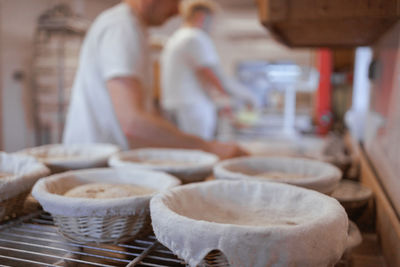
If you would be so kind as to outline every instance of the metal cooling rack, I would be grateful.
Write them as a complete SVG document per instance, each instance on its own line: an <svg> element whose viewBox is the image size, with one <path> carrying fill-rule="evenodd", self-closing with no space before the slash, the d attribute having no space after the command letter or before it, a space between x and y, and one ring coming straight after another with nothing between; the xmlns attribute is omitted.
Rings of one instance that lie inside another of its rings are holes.
<svg viewBox="0 0 400 267"><path fill-rule="evenodd" d="M50 215L43 212L37 212L1 225L0 226L0 266L62 266L73 267L100 266L104 267L125 266L129 267L134 266L173 267L181 267L186 265L183 261L179 259L170 251L158 242L153 234L143 238L139 238L127 243L115 245L93 244L87 244L85 245L69 242L64 239L59 235Z"/></svg>

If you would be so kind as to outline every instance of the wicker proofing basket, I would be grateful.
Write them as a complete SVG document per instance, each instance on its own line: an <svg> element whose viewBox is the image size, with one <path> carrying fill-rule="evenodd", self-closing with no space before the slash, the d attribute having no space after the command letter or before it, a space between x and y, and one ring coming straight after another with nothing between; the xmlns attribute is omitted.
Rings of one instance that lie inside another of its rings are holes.
<svg viewBox="0 0 400 267"><path fill-rule="evenodd" d="M149 204L152 195L138 196L113 199L91 199L66 197L62 195L70 189L83 184L93 183L133 184L150 187L159 191L162 191L180 184L179 180L167 174L148 171L142 171L110 169L98 169L78 171L73 171L51 176L41 180L36 184L33 190L33 196L38 200L45 210L51 213L58 228L60 233L66 238L72 241L80 243L87 243L91 242L100 243L115 243L127 241L150 229Z"/></svg>
<svg viewBox="0 0 400 267"><path fill-rule="evenodd" d="M8 154L0 151L0 172L10 173L12 176L1 178L0 191L0 222L12 218L16 217L22 214L26 197L28 196L33 185L38 179L49 174L49 170L42 164L38 162L32 157Z"/></svg>
<svg viewBox="0 0 400 267"><path fill-rule="evenodd" d="M69 216L53 215L54 222L59 228L59 232L67 239L73 241L83 243L88 243L92 242L99 243L110 243L123 242L131 239L137 236L137 235L146 233L151 230L149 212L147 209L144 213L127 216L107 216L103 217L99 216L93 217L87 216L73 217Z"/></svg>
<svg viewBox="0 0 400 267"><path fill-rule="evenodd" d="M288 266L331 267L338 262L346 248L348 237L347 229L348 221L345 211L335 199L314 191L280 183L240 180L242 181L217 181L191 184L172 189L165 193L159 194L152 199L150 204L153 229L158 241L168 248L179 257L185 260L189 266L225 266L238 267L273 266L278 262L280 266Z"/></svg>
<svg viewBox="0 0 400 267"><path fill-rule="evenodd" d="M212 174L213 166L217 163L219 159L216 155L197 150L179 149L153 148L147 148L143 149L140 149L118 153L112 156L109 161L109 165L113 167L120 167L146 169L165 172L170 174L180 179L184 184L202 181ZM167 161L173 163L151 163L154 161ZM172 164L175 162L179 164Z"/></svg>
<svg viewBox="0 0 400 267"><path fill-rule="evenodd" d="M216 179L227 180L252 180L276 182L285 183L310 189L329 195L334 191L342 177L342 172L336 167L328 163L302 158L280 157L243 157L239 158L226 160L221 162L214 167L214 174ZM285 174L296 174L303 175L303 177L293 178L287 177L275 178L266 176L262 177L258 175L269 172L275 172Z"/></svg>
<svg viewBox="0 0 400 267"><path fill-rule="evenodd" d="M53 174L71 170L75 170L93 168L98 168L107 167L107 163L110 156L118 152L120 150L116 145L96 143L94 144L72 144L68 145L58 144L54 144L25 149L17 153L33 156L43 163L50 169Z"/></svg>
<svg viewBox="0 0 400 267"><path fill-rule="evenodd" d="M13 197L0 202L0 222L12 218L14 218L22 214L24 206L25 201L30 192L30 190L23 192Z"/></svg>

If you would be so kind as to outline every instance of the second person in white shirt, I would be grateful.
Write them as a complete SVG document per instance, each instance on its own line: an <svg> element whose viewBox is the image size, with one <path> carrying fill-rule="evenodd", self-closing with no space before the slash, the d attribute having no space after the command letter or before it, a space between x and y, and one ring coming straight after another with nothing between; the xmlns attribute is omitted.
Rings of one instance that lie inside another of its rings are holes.
<svg viewBox="0 0 400 267"><path fill-rule="evenodd" d="M168 41L163 51L161 61L161 83L162 91L161 104L164 111L171 120L183 131L209 140L214 138L217 124L217 108L215 103L212 98L213 91L223 95L227 95L227 90L223 79L220 75L219 58L214 45L209 35L209 33L216 7L213 1L205 0L184 0L181 4L180 12L184 20L183 26L172 35Z"/></svg>

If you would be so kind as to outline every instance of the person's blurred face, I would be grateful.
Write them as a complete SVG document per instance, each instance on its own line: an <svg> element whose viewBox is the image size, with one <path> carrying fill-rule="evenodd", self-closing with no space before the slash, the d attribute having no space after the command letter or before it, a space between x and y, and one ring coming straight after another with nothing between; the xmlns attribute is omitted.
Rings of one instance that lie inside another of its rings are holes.
<svg viewBox="0 0 400 267"><path fill-rule="evenodd" d="M203 30L208 33L210 33L212 30L213 24L213 20L214 18L212 13L203 11L198 11L194 13L192 20L196 26L200 28Z"/></svg>
<svg viewBox="0 0 400 267"><path fill-rule="evenodd" d="M145 11L145 17L146 23L150 26L157 26L161 25L167 21L170 17L177 15L179 10L178 8L181 0L146 0Z"/></svg>
<svg viewBox="0 0 400 267"><path fill-rule="evenodd" d="M213 15L210 13L202 13L204 14L203 17L202 26L203 30L209 33L212 31L213 23Z"/></svg>

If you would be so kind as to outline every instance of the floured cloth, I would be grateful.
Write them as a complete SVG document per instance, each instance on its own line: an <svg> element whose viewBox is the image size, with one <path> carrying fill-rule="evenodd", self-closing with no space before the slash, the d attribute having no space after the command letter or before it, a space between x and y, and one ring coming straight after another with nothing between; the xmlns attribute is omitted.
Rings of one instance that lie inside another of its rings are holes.
<svg viewBox="0 0 400 267"><path fill-rule="evenodd" d="M334 190L340 181L343 173L336 167L328 163L312 160L299 158L285 157L242 157L244 158L233 159L224 161L216 165L214 169L214 174L217 179L228 179L232 180L245 179L260 179L270 181L286 183L311 189L327 194L331 194ZM277 179L273 173L279 173L281 178ZM297 174L297 178L293 178L293 174ZM283 177L286 172L289 177ZM270 172L271 178L267 177Z"/></svg>
<svg viewBox="0 0 400 267"><path fill-rule="evenodd" d="M116 146L109 144L74 144L68 145L57 144L53 145L48 145L26 149L17 153L27 154L36 158L51 168L67 170L101 167L105 167L110 156L118 152L119 148Z"/></svg>
<svg viewBox="0 0 400 267"><path fill-rule="evenodd" d="M104 168L99 169L76 171L72 171L47 177L38 181L33 188L32 195L36 198L46 211L56 215L71 216L110 216L117 215L121 216L128 215L141 214L148 211L149 201L154 194L119 198L106 199L75 198L63 196L66 192L73 188L90 183L99 183L128 184L141 186L153 189L159 192L181 184L178 179L167 174L150 171L138 170L128 170Z"/></svg>
<svg viewBox="0 0 400 267"><path fill-rule="evenodd" d="M4 177L0 178L0 201L2 201L13 197L21 193L31 189L31 188L39 178L43 177L49 174L50 172L47 167L43 164L39 162L34 158L29 156L9 154L0 151L0 173L8 174Z"/></svg>
<svg viewBox="0 0 400 267"><path fill-rule="evenodd" d="M218 161L219 159L216 155L197 150L154 148L148 148L144 149L140 149L118 153L110 158L109 165L113 167L130 167L155 170L169 173L181 179L184 183L197 181L205 178L211 174L214 166Z"/></svg>
<svg viewBox="0 0 400 267"><path fill-rule="evenodd" d="M270 267L293 266L316 267L333 266L340 259L346 247L347 239L348 220L346 212L335 199L314 191L279 183L252 181L213 181L182 186L154 196L150 205L153 230L158 240L191 266L197 266L208 253L214 250L220 250L226 257L231 267Z"/></svg>

